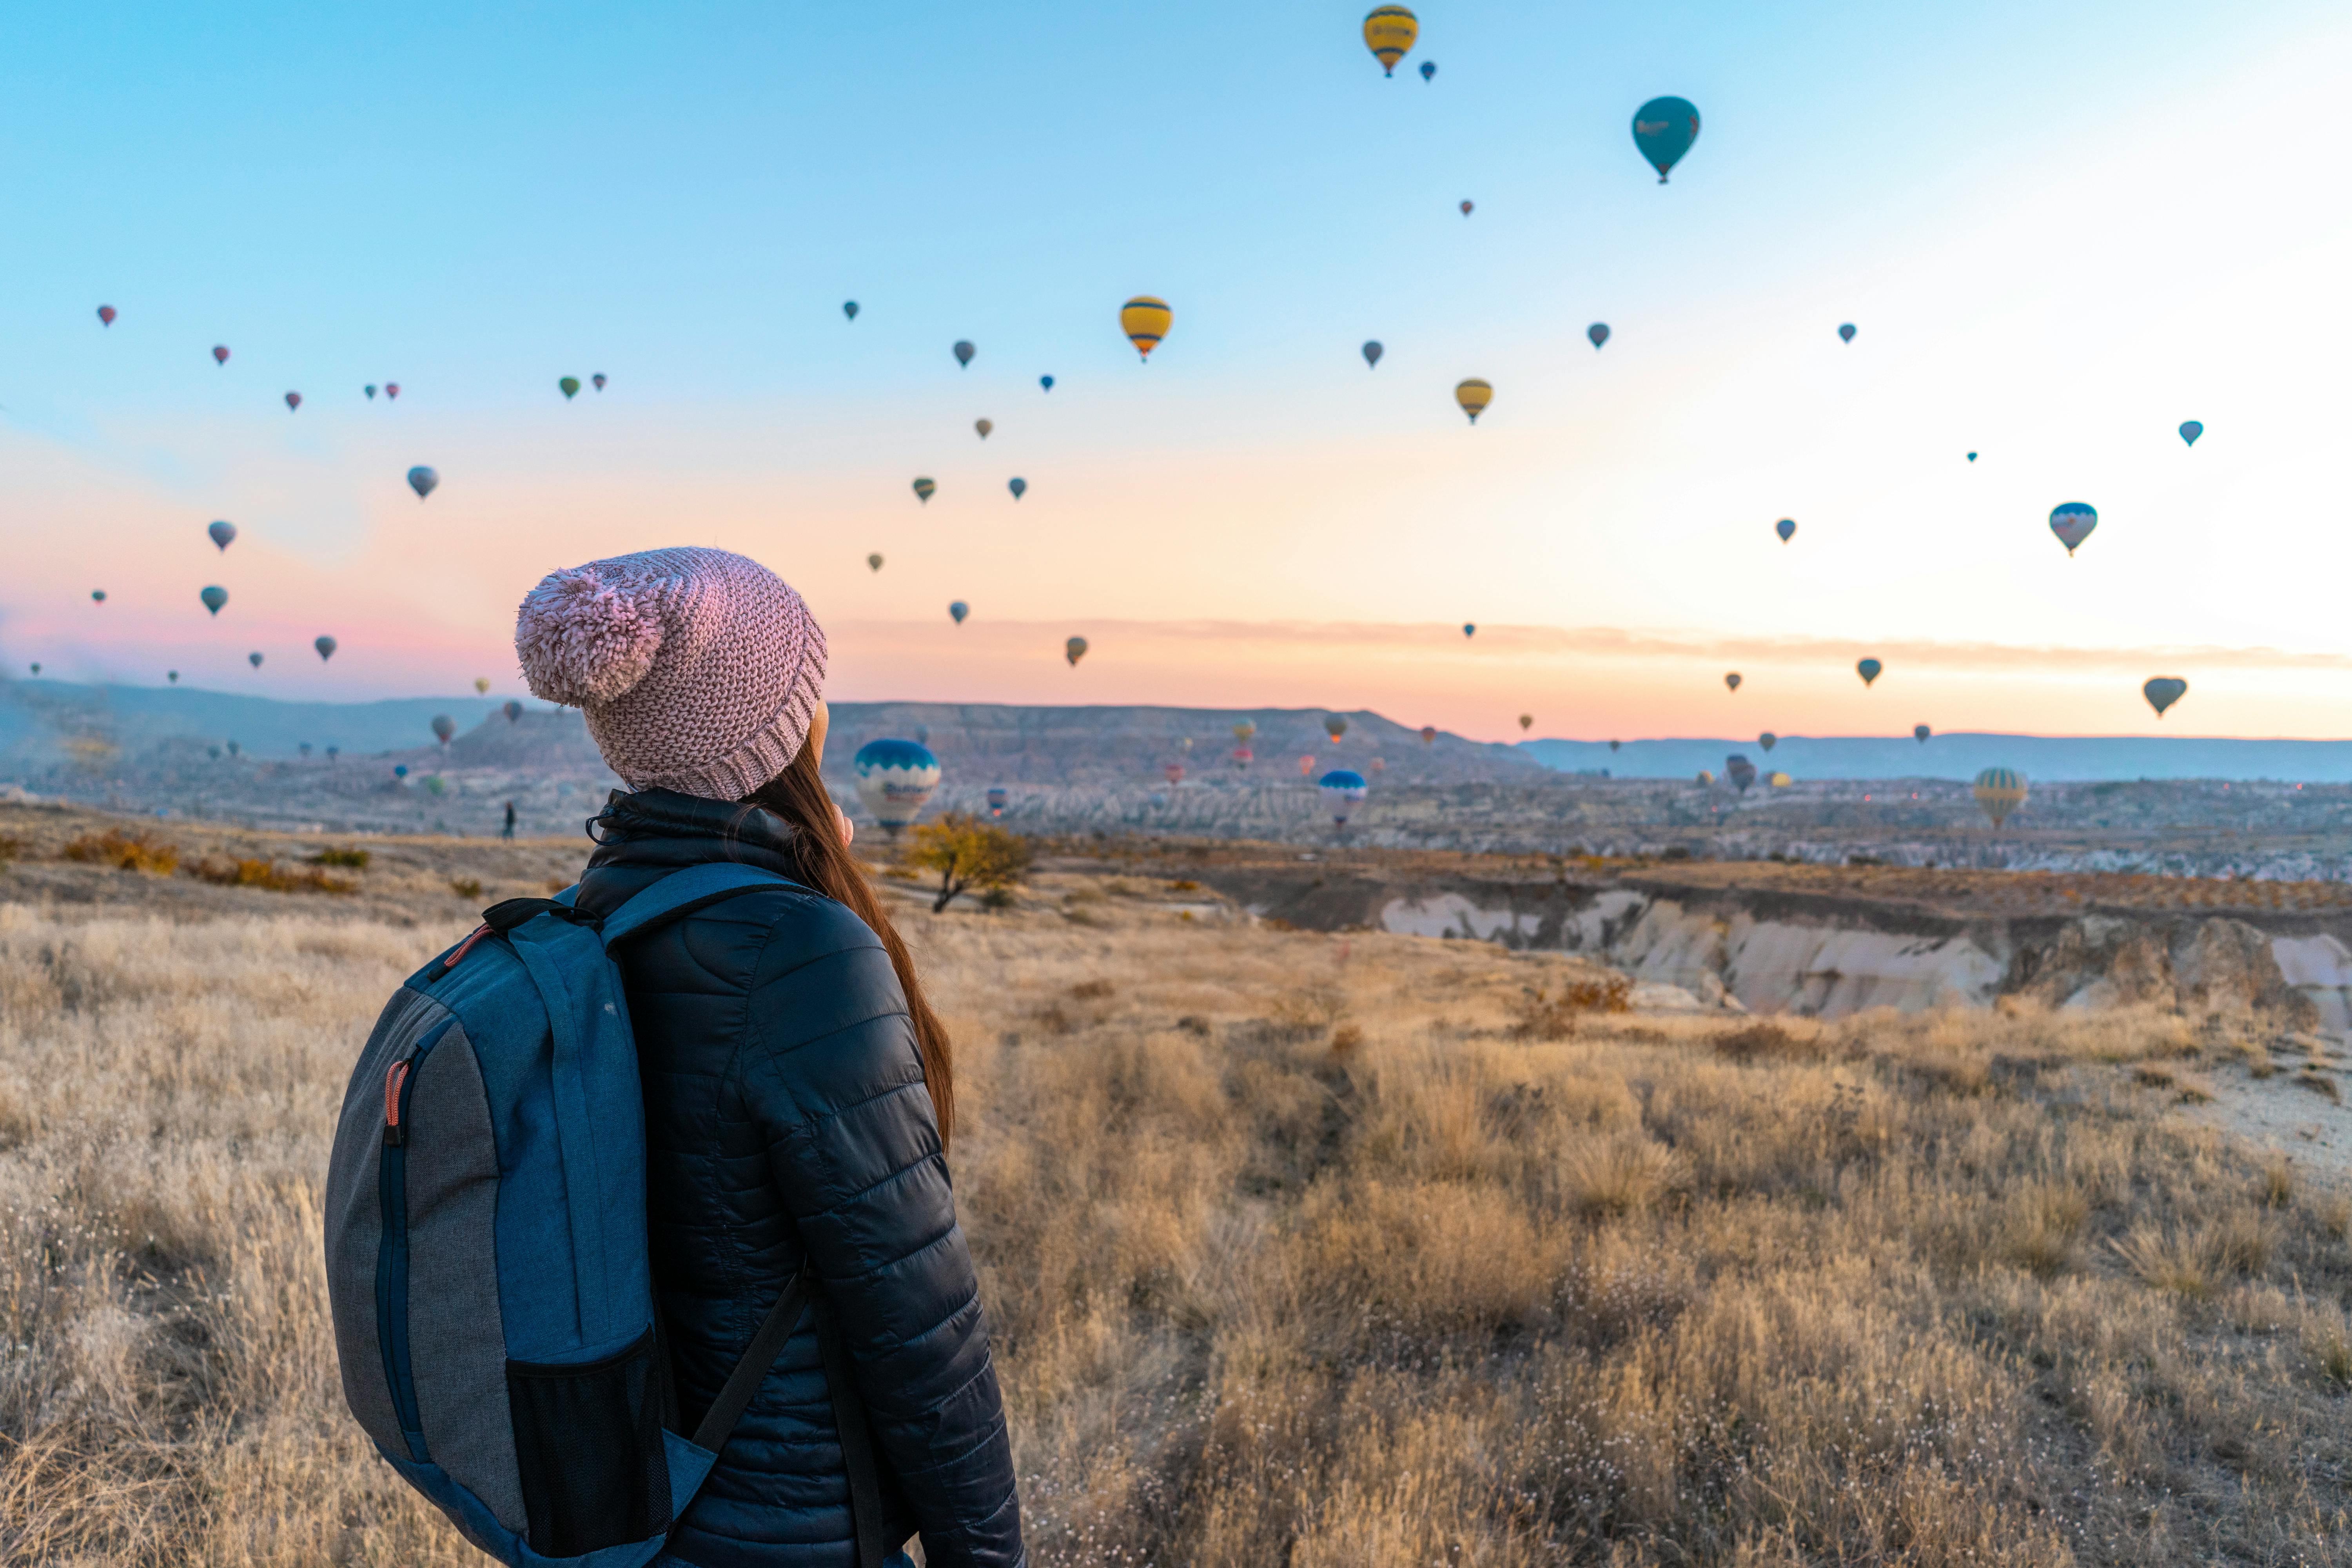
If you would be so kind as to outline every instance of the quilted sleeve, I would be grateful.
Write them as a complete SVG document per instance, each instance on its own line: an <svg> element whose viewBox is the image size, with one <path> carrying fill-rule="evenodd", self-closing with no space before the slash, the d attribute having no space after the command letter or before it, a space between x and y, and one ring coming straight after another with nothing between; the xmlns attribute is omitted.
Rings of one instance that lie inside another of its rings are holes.
<svg viewBox="0 0 2352 1568"><path fill-rule="evenodd" d="M828 900L794 900L772 931L753 977L738 1080L767 1145L768 1165L844 1331L876 1438L912 1510L931 1568L1017 1568L1025 1562L1009 1440L972 1264L956 1217L953 1194L901 987L878 940L852 912Z"/></svg>

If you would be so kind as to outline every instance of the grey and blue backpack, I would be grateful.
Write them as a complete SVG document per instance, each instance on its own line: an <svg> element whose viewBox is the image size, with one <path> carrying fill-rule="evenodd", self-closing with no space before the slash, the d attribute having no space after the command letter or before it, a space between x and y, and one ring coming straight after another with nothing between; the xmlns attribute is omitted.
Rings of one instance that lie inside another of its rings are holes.
<svg viewBox="0 0 2352 1568"><path fill-rule="evenodd" d="M483 926L407 980L384 1008L354 1069L338 1123L326 1195L326 1263L341 1378L349 1407L386 1459L477 1545L514 1568L558 1563L634 1568L655 1558L807 1306L815 1284L804 1269L783 1291L694 1433L679 1433L646 1243L645 1110L622 977L609 950L628 938L721 900L789 880L746 866L710 863L673 872L599 921L560 897L509 900L485 911ZM851 1489L862 1565L881 1563L883 1516L869 1437L835 1335L821 1334Z"/></svg>

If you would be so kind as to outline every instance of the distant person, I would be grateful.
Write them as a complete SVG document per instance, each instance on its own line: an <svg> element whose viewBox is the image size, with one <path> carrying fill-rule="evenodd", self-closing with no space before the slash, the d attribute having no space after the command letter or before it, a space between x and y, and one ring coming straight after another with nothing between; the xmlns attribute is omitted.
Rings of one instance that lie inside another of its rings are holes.
<svg viewBox="0 0 2352 1568"><path fill-rule="evenodd" d="M503 838L510 840L515 837L517 818L516 807L512 800L505 802L503 826L501 835Z"/></svg>
<svg viewBox="0 0 2352 1568"><path fill-rule="evenodd" d="M899 1545L919 1532L929 1568L1018 1568L1025 1563L1012 1456L982 1311L945 1163L954 1108L950 1045L898 936L849 850L852 829L822 783L826 640L798 594L760 563L718 549L677 548L596 562L546 576L520 608L516 649L534 695L580 708L606 762L628 785L599 816L577 905L600 916L679 868L718 860L772 869L801 885L744 893L695 911L621 951L646 1101L648 1216L656 1289L673 1353L679 1430L692 1431L768 1310L805 1262L818 1279L817 1306L779 1353L709 1479L667 1537L676 1562L733 1568L852 1568L860 1534L880 1528L893 1568L912 1568ZM862 1405L882 1496L858 1518L843 1438ZM854 1370L853 1387L825 1376L826 1341Z"/></svg>

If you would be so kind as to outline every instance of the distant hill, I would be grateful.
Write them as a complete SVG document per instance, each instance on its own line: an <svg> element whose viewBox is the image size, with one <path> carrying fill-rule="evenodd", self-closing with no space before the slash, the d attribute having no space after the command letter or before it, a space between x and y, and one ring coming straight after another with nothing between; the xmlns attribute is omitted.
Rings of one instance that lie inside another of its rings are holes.
<svg viewBox="0 0 2352 1568"><path fill-rule="evenodd" d="M97 740L134 756L173 738L223 744L234 739L247 753L265 758L292 757L304 742L321 752L329 745L352 754L374 754L431 742L430 719L445 713L466 730L498 710L502 700L472 696L399 699L361 703L295 702L186 687L89 686L47 679L0 679L0 774L54 761L57 749L68 739Z"/></svg>
<svg viewBox="0 0 2352 1568"><path fill-rule="evenodd" d="M2352 741L2240 740L2191 737L2057 737L1958 732L1933 736L1925 745L1904 738L1781 736L1769 755L1754 738L1625 741L1615 752L1604 742L1547 739L1520 742L1513 749L1559 772L1607 772L1620 778L1688 778L1704 769L1721 773L1728 753L1743 753L1763 772L1784 771L1800 780L1921 778L1968 781L1987 766L2011 766L2037 783L2209 779L2352 783Z"/></svg>

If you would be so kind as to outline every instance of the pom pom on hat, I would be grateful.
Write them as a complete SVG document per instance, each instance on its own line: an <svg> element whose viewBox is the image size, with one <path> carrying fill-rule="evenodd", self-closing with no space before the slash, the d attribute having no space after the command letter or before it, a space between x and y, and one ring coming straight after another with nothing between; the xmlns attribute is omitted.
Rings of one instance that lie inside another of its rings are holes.
<svg viewBox="0 0 2352 1568"><path fill-rule="evenodd" d="M518 616L515 648L530 691L546 701L574 706L616 700L642 681L652 667L664 637L659 600L664 584L627 570L629 557L551 573L524 600Z"/></svg>

